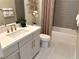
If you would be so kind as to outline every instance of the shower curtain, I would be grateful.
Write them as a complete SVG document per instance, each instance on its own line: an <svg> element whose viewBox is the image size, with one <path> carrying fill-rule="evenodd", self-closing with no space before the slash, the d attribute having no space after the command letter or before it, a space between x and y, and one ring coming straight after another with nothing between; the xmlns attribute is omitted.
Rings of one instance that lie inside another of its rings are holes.
<svg viewBox="0 0 79 59"><path fill-rule="evenodd" d="M54 0L42 0L42 5L43 3L42 10L42 33L44 34L51 35L52 31L53 16L54 6Z"/></svg>

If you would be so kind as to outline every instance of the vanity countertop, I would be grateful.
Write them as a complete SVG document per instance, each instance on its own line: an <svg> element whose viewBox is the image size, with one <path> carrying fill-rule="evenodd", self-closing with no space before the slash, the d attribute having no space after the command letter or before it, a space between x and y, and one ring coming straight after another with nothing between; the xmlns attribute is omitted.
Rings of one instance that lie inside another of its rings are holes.
<svg viewBox="0 0 79 59"><path fill-rule="evenodd" d="M12 45L19 42L21 40L21 38L25 37L25 36L27 36L31 34L35 31L41 28L39 26L36 26L34 25L34 26L28 25L27 27L23 28L20 27L16 29L23 29L26 30L28 32L22 33L19 35L15 37L10 37L10 36L7 36L8 33L5 32L0 34L0 43L1 43L1 47L2 49L5 49L10 46ZM28 31L27 30L28 30Z"/></svg>

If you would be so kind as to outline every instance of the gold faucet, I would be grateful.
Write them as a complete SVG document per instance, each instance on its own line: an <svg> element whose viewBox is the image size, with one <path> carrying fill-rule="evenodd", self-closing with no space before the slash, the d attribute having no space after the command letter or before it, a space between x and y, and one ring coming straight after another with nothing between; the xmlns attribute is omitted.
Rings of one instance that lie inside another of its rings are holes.
<svg viewBox="0 0 79 59"><path fill-rule="evenodd" d="M9 28L7 28L7 33L13 32L13 31L17 30L16 25L14 24L9 26L11 27Z"/></svg>
<svg viewBox="0 0 79 59"><path fill-rule="evenodd" d="M14 29L17 30L15 23L14 25Z"/></svg>
<svg viewBox="0 0 79 59"><path fill-rule="evenodd" d="M11 32L13 32L13 25L10 25L11 29Z"/></svg>
<svg viewBox="0 0 79 59"><path fill-rule="evenodd" d="M17 30L16 27L16 25L14 24L12 25L11 26L11 32L14 32L12 31Z"/></svg>
<svg viewBox="0 0 79 59"><path fill-rule="evenodd" d="M9 29L7 29L7 33L10 33Z"/></svg>

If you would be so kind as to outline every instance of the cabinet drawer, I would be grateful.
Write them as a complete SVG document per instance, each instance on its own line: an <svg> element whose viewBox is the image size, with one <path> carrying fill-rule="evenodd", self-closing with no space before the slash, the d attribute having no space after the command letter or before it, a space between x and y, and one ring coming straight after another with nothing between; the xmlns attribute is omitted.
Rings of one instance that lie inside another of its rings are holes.
<svg viewBox="0 0 79 59"><path fill-rule="evenodd" d="M3 50L4 56L5 57L9 56L10 55L16 51L17 49L18 51L18 44L17 43L15 44L10 46L4 49L6 50Z"/></svg>
<svg viewBox="0 0 79 59"><path fill-rule="evenodd" d="M23 46L29 41L32 39L32 35L29 35L23 38L22 39L19 43L19 47L21 48Z"/></svg>

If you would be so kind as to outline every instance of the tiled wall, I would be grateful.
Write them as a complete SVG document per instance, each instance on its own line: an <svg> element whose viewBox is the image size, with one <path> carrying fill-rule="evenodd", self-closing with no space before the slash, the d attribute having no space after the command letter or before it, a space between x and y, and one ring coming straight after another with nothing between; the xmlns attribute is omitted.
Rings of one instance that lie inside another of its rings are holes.
<svg viewBox="0 0 79 59"><path fill-rule="evenodd" d="M55 9L54 23L54 26L61 27L69 28L74 29L76 28L76 20L75 19L79 9L79 0L56 0Z"/></svg>

